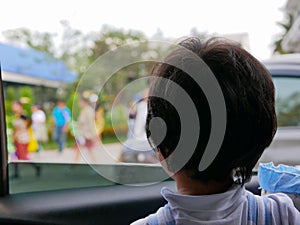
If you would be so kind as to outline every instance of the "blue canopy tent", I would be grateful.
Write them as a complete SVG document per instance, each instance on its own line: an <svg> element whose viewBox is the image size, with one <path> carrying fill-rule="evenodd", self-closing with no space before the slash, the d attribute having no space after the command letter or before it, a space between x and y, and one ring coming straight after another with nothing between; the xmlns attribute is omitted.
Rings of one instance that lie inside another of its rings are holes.
<svg viewBox="0 0 300 225"><path fill-rule="evenodd" d="M76 80L77 76L74 72L70 71L63 62L56 59L50 56L43 52L38 51L33 49L20 48L6 44L0 42L0 58L2 74L4 82L9 82L26 84L33 85L43 85L43 86L56 88L65 86L68 83L70 83Z"/></svg>

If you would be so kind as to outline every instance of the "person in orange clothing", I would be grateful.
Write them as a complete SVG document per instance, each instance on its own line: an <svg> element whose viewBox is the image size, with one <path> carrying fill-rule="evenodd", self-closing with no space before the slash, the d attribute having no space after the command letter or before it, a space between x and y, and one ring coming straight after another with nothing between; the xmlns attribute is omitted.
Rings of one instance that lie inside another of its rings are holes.
<svg viewBox="0 0 300 225"><path fill-rule="evenodd" d="M98 102L98 96L95 94L91 94L89 98L89 100L94 108L95 112L95 124L96 132L98 136L100 143L102 140L102 134L104 130L105 122L104 109Z"/></svg>

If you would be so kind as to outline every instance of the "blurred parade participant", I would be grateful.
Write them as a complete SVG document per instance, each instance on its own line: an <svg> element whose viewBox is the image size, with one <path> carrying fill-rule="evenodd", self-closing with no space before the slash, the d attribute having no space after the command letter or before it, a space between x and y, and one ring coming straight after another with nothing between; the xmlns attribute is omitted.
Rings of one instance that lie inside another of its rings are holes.
<svg viewBox="0 0 300 225"><path fill-rule="evenodd" d="M12 111L14 112L15 116L14 120L13 121L13 126L12 139L15 147L17 159L22 160L27 160L29 159L28 152L28 146L30 138L29 131L28 133L28 128L30 125L30 118L28 117L23 109L23 107L22 103L18 101L14 101L12 104Z"/></svg>
<svg viewBox="0 0 300 225"><path fill-rule="evenodd" d="M29 154L28 153L28 149L31 138L29 130L30 130L31 122L30 117L27 116L23 108L23 107L22 103L18 101L14 101L12 104L12 111L14 112L15 116L15 117L13 121L13 127L12 138L15 148L15 156L16 156L18 160L30 160ZM19 176L19 172L18 163L14 164L14 173L13 177L16 178L20 177ZM36 170L36 175L40 177L41 169L38 165L32 164L31 164Z"/></svg>
<svg viewBox="0 0 300 225"><path fill-rule="evenodd" d="M89 103L89 100L85 98L81 97L79 101L79 106L81 109L78 119L76 123L76 133L75 138L76 136L76 140L75 151L76 149L75 157L74 161L76 162L79 160L80 154L80 148L83 147L87 148L88 152L90 155L92 162L94 163L96 162L96 158L93 151L96 142L98 137L97 132L95 125L95 112L94 110Z"/></svg>
<svg viewBox="0 0 300 225"><path fill-rule="evenodd" d="M135 109L135 114L134 118L133 127L129 127L129 131L128 139L124 143L124 150L121 155L120 161L125 162L129 162L152 163L157 163L157 160L155 156L154 152L152 148L149 144L147 139L145 127L146 125L147 109L147 105L148 89L145 89L141 97L133 106ZM129 115L129 120L131 119Z"/></svg>
<svg viewBox="0 0 300 225"><path fill-rule="evenodd" d="M66 105L65 101L61 100L57 101L57 106L53 109L52 116L52 126L54 126L53 136L53 140L57 142L58 144L59 149L58 149L61 154L65 146L66 138L67 133L69 128L69 123L71 119L71 113L69 109Z"/></svg>
<svg viewBox="0 0 300 225"><path fill-rule="evenodd" d="M138 103L142 100L143 96L143 92L137 92L133 97L133 102L132 100L129 104L129 112L128 125L128 129L127 138L129 139L133 137L135 127L135 123L137 112L137 103Z"/></svg>
<svg viewBox="0 0 300 225"><path fill-rule="evenodd" d="M95 94L91 94L89 98L90 102L91 102L93 107L94 107L95 114L95 118L94 125L96 129L96 132L100 142L102 141L102 134L104 129L105 121L104 112L104 108L99 104L98 100L98 96Z"/></svg>
<svg viewBox="0 0 300 225"><path fill-rule="evenodd" d="M44 142L48 141L48 137L46 125L46 116L44 112L39 105L33 105L31 108L32 112L31 121L32 119L32 124L31 126L33 130L34 136L38 142L38 152L42 150L42 142Z"/></svg>

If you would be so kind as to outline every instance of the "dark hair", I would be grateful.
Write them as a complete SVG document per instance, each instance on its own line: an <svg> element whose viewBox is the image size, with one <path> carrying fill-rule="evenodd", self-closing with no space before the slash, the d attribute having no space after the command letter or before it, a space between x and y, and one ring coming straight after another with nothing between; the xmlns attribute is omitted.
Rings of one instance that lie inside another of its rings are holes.
<svg viewBox="0 0 300 225"><path fill-rule="evenodd" d="M11 103L16 104L22 107L23 107L23 103L22 105L21 101L17 100L15 100Z"/></svg>
<svg viewBox="0 0 300 225"><path fill-rule="evenodd" d="M40 104L33 104L32 107L35 107L39 109L42 109L42 105Z"/></svg>
<svg viewBox="0 0 300 225"><path fill-rule="evenodd" d="M86 103L90 103L89 99L83 96L80 96L80 100Z"/></svg>
<svg viewBox="0 0 300 225"><path fill-rule="evenodd" d="M186 93L190 96L197 110L201 130L196 148L192 156L187 163L183 166L182 170L188 170L193 172L193 178L198 179L204 182L211 180L221 181L227 178L231 174L233 169L238 169L241 179L241 184L243 184L252 176L252 170L266 147L270 145L276 131L277 126L276 117L274 106L274 86L270 75L268 71L261 63L245 50L238 45L227 40L214 38L204 42L197 38L188 38L180 43L179 45L199 56L209 67L218 81L224 96L227 114L226 129L222 145L215 159L205 170L200 172L198 168L210 135L211 129L211 114L209 105L206 97L200 86L186 73L174 66L164 63L159 63L153 68L153 76L169 79L181 86ZM167 101L161 98L155 97L159 89L171 95L176 95L176 91L172 91L168 92L168 85L162 87L160 82L153 82L150 88L150 92L148 100L148 111L146 127L148 139L151 135L149 124L152 118L159 117L164 120L167 127L166 135L162 141L151 140L154 145L158 148L164 158L169 157L175 149L181 134L181 129L180 118L173 105ZM172 58L179 57L182 63L189 63L185 60L182 48L178 48L169 54L166 58L165 62ZM172 173L172 166L168 164L168 168ZM201 76L200 71L197 75ZM182 101L180 98L176 101ZM183 148L179 151L185 151Z"/></svg>
<svg viewBox="0 0 300 225"><path fill-rule="evenodd" d="M58 104L59 103L65 103L67 102L63 99L56 99L56 103Z"/></svg>

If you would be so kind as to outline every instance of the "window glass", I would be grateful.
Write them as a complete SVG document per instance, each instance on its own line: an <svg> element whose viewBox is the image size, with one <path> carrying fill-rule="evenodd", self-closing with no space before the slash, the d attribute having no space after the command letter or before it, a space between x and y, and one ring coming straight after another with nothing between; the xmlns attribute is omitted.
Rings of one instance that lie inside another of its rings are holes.
<svg viewBox="0 0 300 225"><path fill-rule="evenodd" d="M107 186L124 184L134 186L148 185L170 179L164 171L161 166L155 165L123 164L100 164L92 166L85 164L75 164L53 163L35 163L13 162L9 164L9 173L10 177L9 181L10 193L34 192L39 191L77 188L84 187ZM15 173L18 168L18 174Z"/></svg>
<svg viewBox="0 0 300 225"><path fill-rule="evenodd" d="M152 148L147 141L144 127L147 107L148 76L154 63L162 59L183 37L198 36L204 39L217 36L235 41L261 61L274 54L291 52L289 42L281 36L282 26L291 27L290 21L284 19L290 12L285 0L281 0L271 4L267 1L219 1L213 0L200 3L175 4L171 1L158 1L152 4L142 4L138 1L134 1L129 4L125 1L102 1L100 7L95 7L94 2L84 1L54 4L49 1L41 3L34 0L18 1L6 1L4 9L0 16L2 22L0 31L0 57L5 99L10 187L11 193L100 185L133 184L151 183L169 179L161 167ZM276 110L278 114L278 123L280 127L299 126L299 80L290 78L274 78L276 89ZM265 159L283 159L275 154ZM283 41L287 46L280 46Z"/></svg>
<svg viewBox="0 0 300 225"><path fill-rule="evenodd" d="M299 151L300 141L299 137L300 133L300 127L299 129L300 121L300 77L275 76L273 79L275 87L276 109L278 125L278 128L272 143L263 154L258 163L263 162L272 162L276 165L281 164L285 164L293 166L299 166L300 164ZM257 163L256 167L259 165Z"/></svg>
<svg viewBox="0 0 300 225"><path fill-rule="evenodd" d="M282 127L293 126L300 126L300 78L282 77L275 77L273 78L276 90L276 109L278 124L278 126Z"/></svg>

